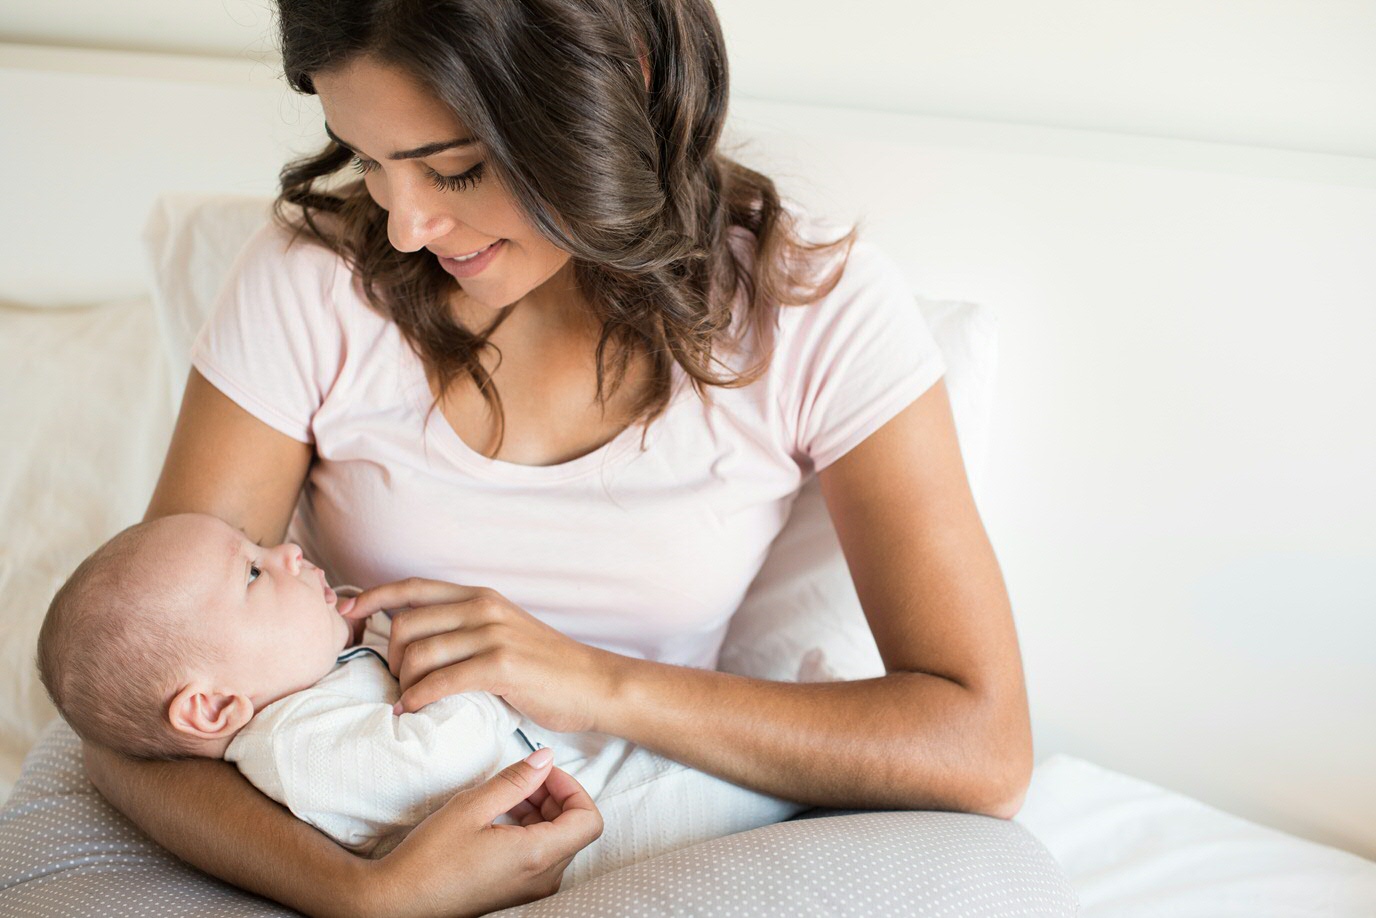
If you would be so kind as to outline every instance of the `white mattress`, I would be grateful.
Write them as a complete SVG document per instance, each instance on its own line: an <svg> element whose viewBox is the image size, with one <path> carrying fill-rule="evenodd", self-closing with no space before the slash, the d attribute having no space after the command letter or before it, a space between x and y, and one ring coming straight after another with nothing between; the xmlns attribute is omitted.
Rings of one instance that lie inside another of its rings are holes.
<svg viewBox="0 0 1376 918"><path fill-rule="evenodd" d="M0 426L6 433L6 447L0 454L0 558L0 797L8 797L23 754L52 710L33 676L32 651L46 602L63 578L104 536L140 517L170 435L169 385L149 301L140 299L80 310L35 311L0 307ZM1376 863L1250 823L1172 791L1066 756L1054 756L1038 766L1020 821L1042 840L1070 874L1088 916L1212 916L1376 916Z"/></svg>

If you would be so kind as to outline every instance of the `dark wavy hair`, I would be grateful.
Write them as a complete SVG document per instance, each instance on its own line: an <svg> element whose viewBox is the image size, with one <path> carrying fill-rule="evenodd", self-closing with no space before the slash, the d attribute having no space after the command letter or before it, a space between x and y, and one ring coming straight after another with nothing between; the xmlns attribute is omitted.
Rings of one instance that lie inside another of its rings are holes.
<svg viewBox="0 0 1376 918"><path fill-rule="evenodd" d="M781 305L804 305L831 291L841 276L858 232L855 226L836 241L805 241L771 179L717 152L727 111L728 71L723 35L710 0L277 0L284 74L296 91L314 94L313 76L362 55L405 71L456 113L487 152L484 169L503 184L528 222L555 246L570 253L577 285L603 327L597 350L597 399L605 407L604 373L609 345L615 370L611 393L619 387L634 353L648 354L652 375L633 413L647 428L669 403L672 359L684 368L700 398L708 398L704 386L744 387L765 373L772 357L772 335L756 338L769 344L753 365L732 377L713 374L715 355L739 345L748 328L767 333ZM504 307L486 330L472 333L453 320L446 305L457 283L427 251L399 252L387 240L387 213L371 199L362 180L330 182L353 159L352 151L334 143L283 168L275 212L280 223L340 254L354 271L372 308L395 322L438 385L432 412L459 374L471 376L496 416L499 452L503 419L500 398L478 356L516 304ZM741 260L727 243L731 227L752 233L753 257ZM813 266L845 247L836 270L819 279ZM742 291L747 312L732 338L734 302ZM647 92L641 58L647 55L651 78Z"/></svg>

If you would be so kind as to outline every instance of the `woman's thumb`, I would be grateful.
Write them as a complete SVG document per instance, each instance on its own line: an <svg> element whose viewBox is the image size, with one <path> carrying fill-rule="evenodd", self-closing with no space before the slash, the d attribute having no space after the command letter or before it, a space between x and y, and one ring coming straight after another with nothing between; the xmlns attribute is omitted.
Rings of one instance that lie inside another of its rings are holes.
<svg viewBox="0 0 1376 918"><path fill-rule="evenodd" d="M525 759L511 764L473 791L480 800L479 806L485 819L489 821L510 810L537 790L545 780L553 760L553 751L547 748L543 748L533 753Z"/></svg>

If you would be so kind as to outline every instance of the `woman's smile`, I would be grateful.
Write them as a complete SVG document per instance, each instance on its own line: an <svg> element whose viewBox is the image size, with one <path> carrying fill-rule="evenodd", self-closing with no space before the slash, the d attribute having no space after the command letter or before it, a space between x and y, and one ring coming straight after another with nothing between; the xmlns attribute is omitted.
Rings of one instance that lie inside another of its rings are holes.
<svg viewBox="0 0 1376 918"><path fill-rule="evenodd" d="M456 258L452 257L437 256L442 267L455 278L469 278L475 276L486 269L498 256L505 247L505 240L499 240L486 247L468 255Z"/></svg>

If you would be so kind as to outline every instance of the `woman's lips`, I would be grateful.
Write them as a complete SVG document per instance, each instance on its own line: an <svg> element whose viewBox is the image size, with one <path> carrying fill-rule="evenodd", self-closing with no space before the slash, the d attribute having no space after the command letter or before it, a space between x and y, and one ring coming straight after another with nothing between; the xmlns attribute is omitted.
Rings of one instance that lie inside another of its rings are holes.
<svg viewBox="0 0 1376 918"><path fill-rule="evenodd" d="M443 269L456 278L469 278L481 273L504 249L506 240L502 239L490 245L475 256L469 259L461 261L436 255Z"/></svg>

